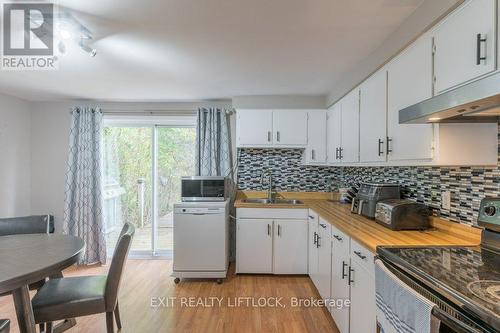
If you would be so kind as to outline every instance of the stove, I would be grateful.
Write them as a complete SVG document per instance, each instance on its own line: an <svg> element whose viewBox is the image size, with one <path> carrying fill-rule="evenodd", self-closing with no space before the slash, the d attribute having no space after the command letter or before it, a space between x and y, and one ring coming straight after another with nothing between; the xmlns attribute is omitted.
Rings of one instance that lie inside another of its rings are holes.
<svg viewBox="0 0 500 333"><path fill-rule="evenodd" d="M429 294L431 299L446 313L471 328L462 332L474 332L472 328L479 332L500 332L500 198L487 198L482 201L478 220L478 224L484 228L480 247L417 247L407 248L381 247L377 249L378 257L383 260L386 265L404 280L407 279L418 288ZM459 328L445 332L461 332Z"/></svg>

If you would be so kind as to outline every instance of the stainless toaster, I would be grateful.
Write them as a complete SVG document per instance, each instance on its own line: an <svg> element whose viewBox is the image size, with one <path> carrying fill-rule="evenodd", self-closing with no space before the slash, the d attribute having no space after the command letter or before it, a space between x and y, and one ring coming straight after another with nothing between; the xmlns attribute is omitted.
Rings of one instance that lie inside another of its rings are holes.
<svg viewBox="0 0 500 333"><path fill-rule="evenodd" d="M409 200L401 199L386 199L378 202L376 206L375 217L376 222L384 226L393 230L423 230L429 228L429 210L426 205Z"/></svg>

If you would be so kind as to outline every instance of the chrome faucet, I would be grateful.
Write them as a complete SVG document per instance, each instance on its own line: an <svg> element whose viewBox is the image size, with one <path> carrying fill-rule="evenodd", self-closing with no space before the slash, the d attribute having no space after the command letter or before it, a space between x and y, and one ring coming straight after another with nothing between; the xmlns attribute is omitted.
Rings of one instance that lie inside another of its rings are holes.
<svg viewBox="0 0 500 333"><path fill-rule="evenodd" d="M272 190L272 184L273 186L272 179L272 170L270 169L266 169L268 170L264 170L261 175L261 184L263 187L264 183L264 179L267 174L268 178L268 188L267 190L268 194L268 198L267 198L271 203L274 199L274 194Z"/></svg>

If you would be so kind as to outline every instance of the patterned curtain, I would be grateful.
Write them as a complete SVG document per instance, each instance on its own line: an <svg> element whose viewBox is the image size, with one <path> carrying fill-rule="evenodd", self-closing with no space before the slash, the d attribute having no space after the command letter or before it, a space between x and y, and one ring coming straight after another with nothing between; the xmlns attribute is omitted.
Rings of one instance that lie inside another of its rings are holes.
<svg viewBox="0 0 500 333"><path fill-rule="evenodd" d="M102 112L98 109L87 107L74 107L71 112L71 125L69 141L69 153L66 178L64 222L64 229L66 233L82 238L86 244L85 252L80 259L80 264L92 264L97 263L106 264L106 247L103 226L103 217L101 177L101 148Z"/></svg>
<svg viewBox="0 0 500 333"><path fill-rule="evenodd" d="M229 117L225 109L215 108L200 108L198 111L197 136L196 163L196 170L198 175L205 176L228 176L233 179L232 158Z"/></svg>

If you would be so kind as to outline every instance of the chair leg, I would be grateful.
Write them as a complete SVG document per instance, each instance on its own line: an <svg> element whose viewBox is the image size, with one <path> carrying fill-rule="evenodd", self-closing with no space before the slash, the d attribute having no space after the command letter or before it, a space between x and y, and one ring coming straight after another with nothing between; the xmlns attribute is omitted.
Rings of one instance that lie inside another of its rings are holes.
<svg viewBox="0 0 500 333"><path fill-rule="evenodd" d="M41 323L40 322L39 327L40 332L45 332L45 323Z"/></svg>
<svg viewBox="0 0 500 333"><path fill-rule="evenodd" d="M120 329L122 328L120 315L119 308L119 303L117 302L114 312L115 320L116 320L117 328Z"/></svg>
<svg viewBox="0 0 500 333"><path fill-rule="evenodd" d="M106 312L106 317L107 333L114 333L114 327L113 316L113 312Z"/></svg>
<svg viewBox="0 0 500 333"><path fill-rule="evenodd" d="M46 324L46 331L44 332L49 333L53 333L53 322L49 322L47 323Z"/></svg>

